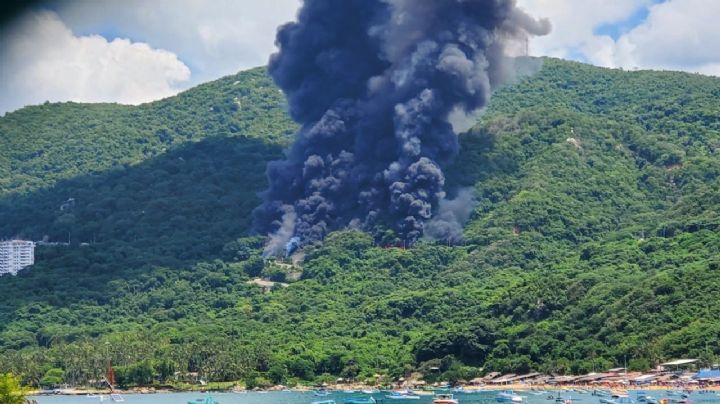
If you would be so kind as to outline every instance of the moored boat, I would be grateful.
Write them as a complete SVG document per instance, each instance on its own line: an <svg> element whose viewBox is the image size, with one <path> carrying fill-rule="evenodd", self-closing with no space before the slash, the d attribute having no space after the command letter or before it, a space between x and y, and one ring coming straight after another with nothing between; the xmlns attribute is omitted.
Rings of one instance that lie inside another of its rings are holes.
<svg viewBox="0 0 720 404"><path fill-rule="evenodd" d="M637 392L638 396L637 397L637 401L641 403L652 404L656 404L658 403L656 399L643 391L641 391Z"/></svg>
<svg viewBox="0 0 720 404"><path fill-rule="evenodd" d="M498 394L495 399L497 402L512 403L518 403L523 401L523 400L522 396L516 394L511 390L507 390L499 393Z"/></svg>
<svg viewBox="0 0 720 404"><path fill-rule="evenodd" d="M622 394L613 394L612 397L608 398L601 398L600 401L601 404L634 404L634 402L628 395Z"/></svg>
<svg viewBox="0 0 720 404"><path fill-rule="evenodd" d="M420 396L417 395L410 392L406 390L402 391L394 391L390 393L391 394L384 396L388 399L395 400L419 400Z"/></svg>
<svg viewBox="0 0 720 404"><path fill-rule="evenodd" d="M372 397L351 397L346 399L342 402L345 404L376 404L376 400Z"/></svg>
<svg viewBox="0 0 720 404"><path fill-rule="evenodd" d="M454 398L453 394L436 394L433 400L433 404L459 404L459 400Z"/></svg>
<svg viewBox="0 0 720 404"><path fill-rule="evenodd" d="M593 390L592 393L593 396L604 397L611 397L612 393L606 390Z"/></svg>
<svg viewBox="0 0 720 404"><path fill-rule="evenodd" d="M219 404L212 396L208 396L204 398L199 398L195 400L188 401L188 404Z"/></svg>

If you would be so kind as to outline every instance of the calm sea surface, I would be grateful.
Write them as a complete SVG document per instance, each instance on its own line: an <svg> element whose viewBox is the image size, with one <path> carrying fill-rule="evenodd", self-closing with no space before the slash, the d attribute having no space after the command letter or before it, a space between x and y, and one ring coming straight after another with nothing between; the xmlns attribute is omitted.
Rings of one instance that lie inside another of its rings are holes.
<svg viewBox="0 0 720 404"><path fill-rule="evenodd" d="M213 393L212 397L221 404L309 404L315 401L332 399L341 404L345 398L359 395L339 392L333 393L325 397L315 397L312 392L274 392L262 393L252 392L250 393ZM186 404L191 401L205 396L199 393L164 393L160 394L130 394L122 396L127 404ZM100 403L100 399L81 396L42 396L33 398L40 404L91 404ZM495 402L496 392L482 392L469 394L461 393L454 393L455 397L459 399L461 404L487 404ZM547 391L540 394L528 392L517 392L526 398L524 403L537 404L552 404L556 402L549 396L557 397L557 391ZM588 404L598 404L600 399L588 393L570 392L563 392L561 397L573 399L573 403ZM374 395L379 404L402 403L412 403L425 404L432 403L432 396L424 396L417 400L390 400L385 397L386 393L379 393ZM716 393L692 393L689 397L692 403L720 403L720 395ZM662 398L681 399L677 393L648 391L647 394L657 399ZM629 394L632 399L637 399L638 393L634 391ZM112 401L106 399L103 403L112 404Z"/></svg>

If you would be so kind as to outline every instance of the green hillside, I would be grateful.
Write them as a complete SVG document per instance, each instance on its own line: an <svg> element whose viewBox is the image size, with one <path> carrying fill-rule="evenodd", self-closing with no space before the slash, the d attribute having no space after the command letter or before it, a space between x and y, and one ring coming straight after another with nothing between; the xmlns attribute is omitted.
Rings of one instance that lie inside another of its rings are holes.
<svg viewBox="0 0 720 404"><path fill-rule="evenodd" d="M262 238L250 234L250 214L265 183L263 172L266 161L279 158L295 127L284 114L283 97L259 68L194 88L173 98L139 106L55 104L24 108L0 119L0 237L20 236L70 244L39 246L36 265L14 277L0 277L0 372L11 369L33 384L61 368L63 380L71 384L97 379L110 355L123 385L168 382L174 373L198 372L207 380L245 380L247 384L332 380L338 377L372 379L376 373L396 378L418 369L428 378L466 379L487 371L568 373L601 370L627 361L632 369L643 369L665 359L689 355L710 363L720 354L720 79L685 73L611 70L546 58L541 72L497 91L480 123L461 137L462 153L448 172L449 188L474 187L479 202L465 230L465 245L452 247L426 242L408 250L377 246L369 235L353 231L332 233L322 246L308 247L300 279L266 292L245 282L257 275L285 281L288 267L261 262ZM442 374L427 371L437 365Z"/></svg>

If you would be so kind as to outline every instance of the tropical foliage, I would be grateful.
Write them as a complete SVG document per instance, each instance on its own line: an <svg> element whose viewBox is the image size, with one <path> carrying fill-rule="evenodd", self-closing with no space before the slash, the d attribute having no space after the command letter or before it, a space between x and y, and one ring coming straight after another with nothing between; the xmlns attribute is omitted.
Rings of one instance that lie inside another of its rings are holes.
<svg viewBox="0 0 720 404"><path fill-rule="evenodd" d="M24 404L26 403L24 390L20 384L20 378L10 373L3 374L0 374L0 403L5 404Z"/></svg>
<svg viewBox="0 0 720 404"><path fill-rule="evenodd" d="M381 382L420 370L429 379L467 379L488 371L525 372L532 370L561 373L598 371L624 363L637 370L678 356L693 356L708 364L720 356L720 109L720 79L682 73L610 70L546 58L538 73L498 90L480 122L461 138L462 152L448 172L449 190L473 187L478 203L465 231L465 244L454 246L425 241L408 250L386 245L356 230L333 233L321 245L306 247L303 268L260 259L264 238L250 233L251 212L265 183L263 169L267 161L278 158L294 127L283 113L282 97L258 68L207 84L169 99L139 106L57 104L29 107L0 118L0 237L20 236L62 243L38 246L36 265L14 277L0 277L0 371L12 371L30 385L81 384L100 379L110 358L122 385L187 382L198 378L215 381L243 380L247 386L334 380L338 377ZM265 290L247 281L258 276L291 283Z"/></svg>

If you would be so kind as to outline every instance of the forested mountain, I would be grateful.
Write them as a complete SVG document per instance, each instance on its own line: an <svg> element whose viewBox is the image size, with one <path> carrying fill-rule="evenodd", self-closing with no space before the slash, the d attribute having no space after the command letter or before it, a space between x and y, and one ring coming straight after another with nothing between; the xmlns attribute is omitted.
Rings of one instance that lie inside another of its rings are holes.
<svg viewBox="0 0 720 404"><path fill-rule="evenodd" d="M720 79L685 73L611 70L547 58L539 72L498 90L478 124L461 136L462 152L447 174L450 192L472 186L479 201L465 231L465 245L451 246L425 241L408 250L380 245L368 235L354 231L332 233L322 245L307 248L300 279L266 292L246 281L259 275L281 281L297 269L260 260L264 238L250 234L250 214L265 183L263 172L266 162L280 157L295 128L284 113L283 97L260 68L200 86L172 98L140 106L53 104L23 108L0 119L0 237L16 236L65 244L38 246L36 265L14 277L0 277L0 371L13 370L31 383L58 376L68 383L84 383L101 375L110 356L124 385L169 381L174 373L198 372L209 380L244 380L249 384L347 378L372 379L377 374L395 377L440 366L441 374L427 372L426 378L458 379L493 370L520 372L534 370L561 373L601 370L623 362L639 369L676 356L694 356L710 363L720 352Z"/></svg>

